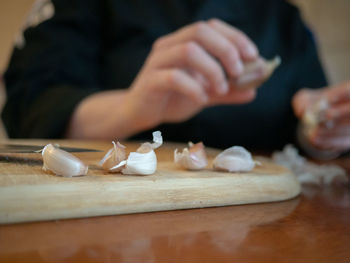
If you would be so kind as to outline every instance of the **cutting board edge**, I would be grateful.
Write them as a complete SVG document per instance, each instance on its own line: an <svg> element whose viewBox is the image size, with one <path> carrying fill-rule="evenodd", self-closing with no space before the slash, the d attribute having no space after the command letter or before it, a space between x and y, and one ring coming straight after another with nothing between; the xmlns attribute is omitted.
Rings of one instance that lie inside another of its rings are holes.
<svg viewBox="0 0 350 263"><path fill-rule="evenodd" d="M264 196L264 194L256 195L256 192L254 199L253 196L238 199L232 198L232 194L226 201L214 201L212 202L208 201L204 202L200 200L196 202L170 202L171 200L161 205L149 204L140 203L132 208L126 204L127 207L121 208L117 206L109 206L106 208L101 208L101 204L94 204L98 207L83 208L82 210L74 209L68 215L65 206L55 211L48 211L44 213L33 212L33 210L26 211L25 208L20 210L20 212L11 216L7 215L10 212L2 207L0 202L0 223L14 223L38 221L63 219L88 217L137 213L163 211L185 209L209 207L215 207L233 205L252 204L256 203L277 202L291 199L297 196L301 191L301 187L293 174L285 174L278 177L282 180L282 189L274 196L268 195ZM270 185L269 187L274 187L274 185ZM155 201L159 202L159 200L152 200Z"/></svg>

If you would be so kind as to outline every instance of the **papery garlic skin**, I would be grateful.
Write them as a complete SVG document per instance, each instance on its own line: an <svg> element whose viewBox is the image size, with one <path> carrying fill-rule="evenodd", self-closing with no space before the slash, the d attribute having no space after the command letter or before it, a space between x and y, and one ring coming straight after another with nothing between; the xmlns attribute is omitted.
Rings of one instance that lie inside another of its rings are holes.
<svg viewBox="0 0 350 263"><path fill-rule="evenodd" d="M152 143L147 142L142 144L137 150L138 153L146 153L159 147L163 144L163 139L160 131L156 131L152 133L154 142Z"/></svg>
<svg viewBox="0 0 350 263"><path fill-rule="evenodd" d="M202 142L195 144L194 144L190 142L189 145L190 148L184 148L182 152L178 152L175 148L174 155L174 162L184 168L191 170L200 170L205 168L208 164L208 163L203 143Z"/></svg>
<svg viewBox="0 0 350 263"><path fill-rule="evenodd" d="M271 76L275 69L281 64L281 60L279 56L277 56L271 60L266 60L260 56L256 61L244 63L244 71L242 75L237 79L232 79L231 82L235 87L240 88L254 88L260 85Z"/></svg>
<svg viewBox="0 0 350 263"><path fill-rule="evenodd" d="M153 132L153 139L154 143L150 143L148 142L144 143L138 148L136 152L131 152L128 157L125 163L125 167L122 171L123 174L132 175L149 175L155 173L157 166L157 158L154 150L162 145L163 139L160 131L155 131L157 132Z"/></svg>
<svg viewBox="0 0 350 263"><path fill-rule="evenodd" d="M42 151L43 163L43 170L49 170L56 174L56 175L60 175L65 177L69 177L82 175L86 175L88 171L88 167L80 160L76 157L69 153L56 147L51 144L49 144L44 147Z"/></svg>
<svg viewBox="0 0 350 263"><path fill-rule="evenodd" d="M118 165L121 161L126 160L125 146L119 143L119 141L116 143L112 140L113 146L102 159L99 164L101 165L104 170L111 172L117 172L121 171L123 167Z"/></svg>
<svg viewBox="0 0 350 263"><path fill-rule="evenodd" d="M232 172L245 172L250 171L255 167L255 163L250 152L249 152L244 148L240 146L234 146L225 150L218 155L214 160L213 164L214 168L218 170L222 170Z"/></svg>

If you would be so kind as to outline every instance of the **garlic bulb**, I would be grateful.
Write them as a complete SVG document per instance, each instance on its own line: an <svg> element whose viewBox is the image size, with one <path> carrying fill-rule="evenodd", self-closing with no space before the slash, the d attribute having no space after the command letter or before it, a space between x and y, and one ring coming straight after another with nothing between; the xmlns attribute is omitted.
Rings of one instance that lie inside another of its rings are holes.
<svg viewBox="0 0 350 263"><path fill-rule="evenodd" d="M197 170L204 169L208 164L208 163L203 143L201 142L194 144L191 142L189 142L189 150L188 148L184 148L182 152L178 152L176 148L174 155L174 160L176 164L178 164L183 167L190 170Z"/></svg>
<svg viewBox="0 0 350 263"><path fill-rule="evenodd" d="M65 177L69 177L82 175L86 175L88 171L88 167L81 161L76 157L71 154L52 145L53 144L49 144L44 147L42 151L43 163L43 170L49 170L56 174L56 175L60 175Z"/></svg>
<svg viewBox="0 0 350 263"><path fill-rule="evenodd" d="M214 168L218 170L222 170L231 172L248 171L252 170L255 166L255 162L253 161L252 156L246 149L240 146L234 146L225 150L218 155L215 159L213 163Z"/></svg>
<svg viewBox="0 0 350 263"><path fill-rule="evenodd" d="M121 166L117 167L122 161L126 159L125 146L119 143L119 141L118 140L116 144L113 140L112 142L114 147L110 149L100 162L100 167L101 165L104 170L111 172L120 172L123 167Z"/></svg>
<svg viewBox="0 0 350 263"><path fill-rule="evenodd" d="M152 174L156 171L157 167L157 159L154 150L162 145L163 141L160 130L153 133L153 139L154 143L147 143L149 142L144 143L138 148L136 152L131 152L125 162L125 168L122 171L123 174L134 175L132 174L144 175L148 175ZM120 162L122 163L118 166L124 164L124 162Z"/></svg>
<svg viewBox="0 0 350 263"><path fill-rule="evenodd" d="M271 76L273 72L281 63L281 58L277 56L273 59L268 61L261 57L256 60L257 61L245 63L244 67L244 71L242 75L237 79L232 79L231 82L235 87L240 88L251 88L256 87L260 85Z"/></svg>

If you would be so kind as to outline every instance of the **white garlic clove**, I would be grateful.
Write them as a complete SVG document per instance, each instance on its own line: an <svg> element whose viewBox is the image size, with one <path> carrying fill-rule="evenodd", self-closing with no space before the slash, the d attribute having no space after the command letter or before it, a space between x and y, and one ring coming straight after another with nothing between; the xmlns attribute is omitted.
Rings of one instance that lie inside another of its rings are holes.
<svg viewBox="0 0 350 263"><path fill-rule="evenodd" d="M244 64L244 71L242 75L237 79L231 79L231 82L235 87L244 89L245 88L254 88L259 86L271 76L274 71L281 63L281 58L277 56L271 60L266 60L260 56L257 60L253 62L249 62Z"/></svg>
<svg viewBox="0 0 350 263"><path fill-rule="evenodd" d="M203 143L201 142L194 144L190 142L189 145L189 150L188 148L184 148L182 152L178 152L176 148L174 155L174 160L176 164L178 164L184 168L191 170L200 170L205 168L208 164L207 158L204 147Z"/></svg>
<svg viewBox="0 0 350 263"><path fill-rule="evenodd" d="M82 175L86 175L88 171L88 167L80 160L76 157L69 153L56 147L51 144L49 144L44 147L42 151L43 163L43 170L49 170L56 174L56 175L60 175L65 177L69 177Z"/></svg>
<svg viewBox="0 0 350 263"><path fill-rule="evenodd" d="M325 113L326 111L329 107L329 103L327 99L323 98L316 102L306 109L306 110L302 117L303 131L306 136L310 136L318 124L325 120Z"/></svg>
<svg viewBox="0 0 350 263"><path fill-rule="evenodd" d="M225 150L218 155L215 159L213 163L214 168L218 170L222 170L232 172L241 172L248 171L252 170L255 166L255 162L253 161L251 153L249 152L244 148L240 146L234 146Z"/></svg>
<svg viewBox="0 0 350 263"><path fill-rule="evenodd" d="M123 174L134 175L149 175L155 173L157 166L157 159L154 150L162 145L163 141L160 130L153 133L153 139L154 143L144 143L138 148L136 152L131 152L126 160L125 167L122 171Z"/></svg>
<svg viewBox="0 0 350 263"><path fill-rule="evenodd" d="M155 173L155 172L157 168L157 160L155 152L152 150L146 153L131 152L128 157L126 161L125 167L122 171L123 174L132 175L149 175Z"/></svg>
<svg viewBox="0 0 350 263"><path fill-rule="evenodd" d="M111 172L120 172L123 167L118 166L122 161L126 159L125 146L121 144L117 141L117 143L113 142L112 140L113 146L102 159L99 164L101 165L104 170Z"/></svg>

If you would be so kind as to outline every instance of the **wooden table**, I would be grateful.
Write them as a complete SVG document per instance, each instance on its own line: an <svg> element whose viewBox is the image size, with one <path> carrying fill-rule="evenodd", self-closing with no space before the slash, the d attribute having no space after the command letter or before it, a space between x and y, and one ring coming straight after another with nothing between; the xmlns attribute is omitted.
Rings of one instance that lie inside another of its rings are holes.
<svg viewBox="0 0 350 263"><path fill-rule="evenodd" d="M303 187L301 196L284 202L211 208L99 217L92 218L6 225L0 226L0 262L122 262L350 262L350 185L339 185L326 187L311 186ZM350 173L350 158L346 157L335 162L341 165Z"/></svg>

